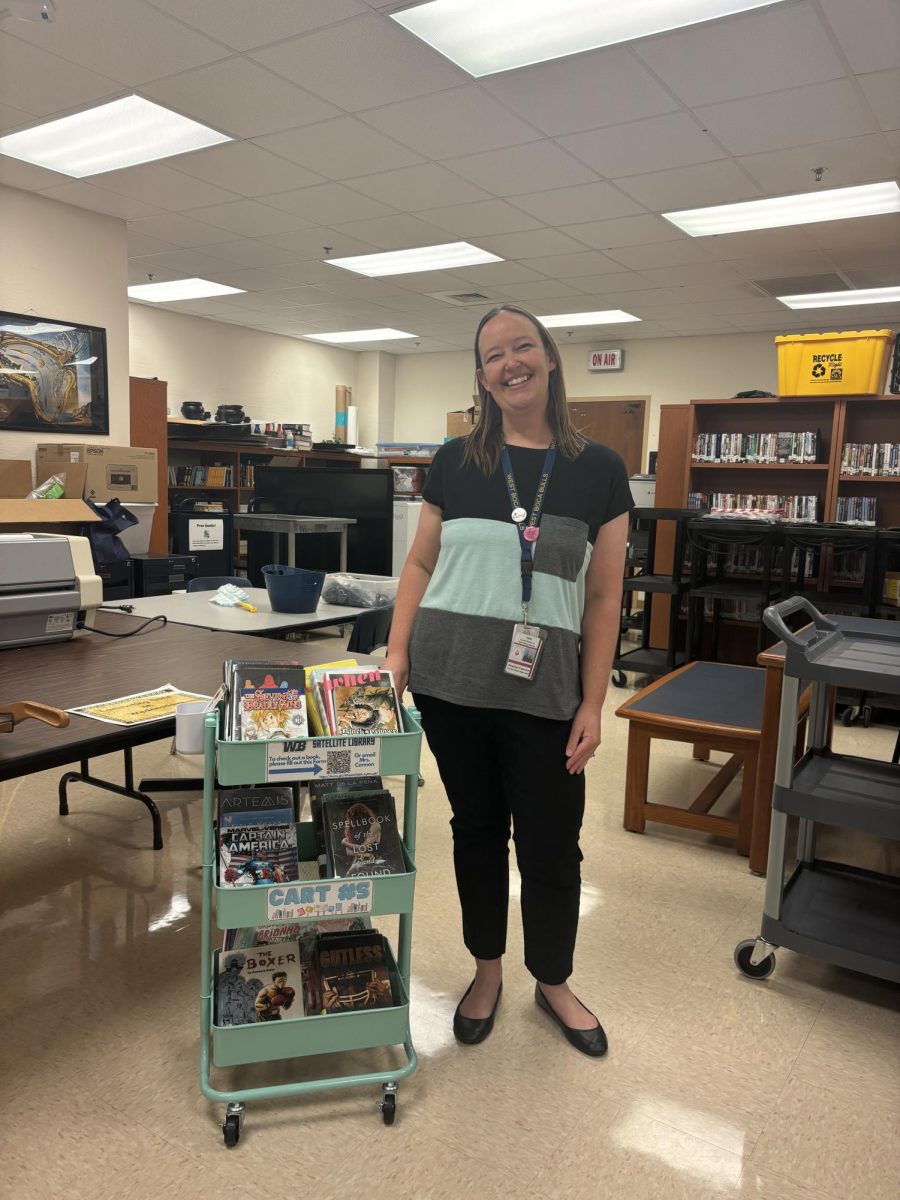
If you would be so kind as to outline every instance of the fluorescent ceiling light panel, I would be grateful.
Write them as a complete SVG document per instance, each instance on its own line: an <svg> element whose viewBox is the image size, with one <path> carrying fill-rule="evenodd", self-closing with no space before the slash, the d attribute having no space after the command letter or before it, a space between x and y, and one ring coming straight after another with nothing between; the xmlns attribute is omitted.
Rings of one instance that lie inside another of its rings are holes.
<svg viewBox="0 0 900 1200"><path fill-rule="evenodd" d="M476 78L631 40L763 7L770 7L783 0L620 0L606 3L596 0L509 0L433 0L389 14L393 19Z"/></svg>
<svg viewBox="0 0 900 1200"><path fill-rule="evenodd" d="M662 214L667 219L692 237L717 235L750 230L780 227L869 216L900 211L900 188L894 180L878 183L834 189Z"/></svg>
<svg viewBox="0 0 900 1200"><path fill-rule="evenodd" d="M504 261L503 259L466 242L456 242L397 251L322 260L329 264L370 277L379 277L428 271L453 270L462 267Z"/></svg>
<svg viewBox="0 0 900 1200"><path fill-rule="evenodd" d="M778 296L777 299L791 309L826 308L847 306L892 303L900 303L900 286L890 286L846 291L817 293L798 295Z"/></svg>
<svg viewBox="0 0 900 1200"><path fill-rule="evenodd" d="M0 138L0 153L67 175L80 178L156 160L233 140L226 135L136 95L132 95L103 105Z"/></svg>
<svg viewBox="0 0 900 1200"><path fill-rule="evenodd" d="M143 300L155 303L181 301L243 293L245 290L194 277L179 280L130 286L127 290L129 299Z"/></svg>
<svg viewBox="0 0 900 1200"><path fill-rule="evenodd" d="M607 311L583 312L564 314L555 314L537 317L546 328L569 328L640 321L640 318L621 310L605 310Z"/></svg>
<svg viewBox="0 0 900 1200"><path fill-rule="evenodd" d="M377 328L373 329L303 335L308 339L323 341L334 344L394 340L416 338L416 334L389 328Z"/></svg>

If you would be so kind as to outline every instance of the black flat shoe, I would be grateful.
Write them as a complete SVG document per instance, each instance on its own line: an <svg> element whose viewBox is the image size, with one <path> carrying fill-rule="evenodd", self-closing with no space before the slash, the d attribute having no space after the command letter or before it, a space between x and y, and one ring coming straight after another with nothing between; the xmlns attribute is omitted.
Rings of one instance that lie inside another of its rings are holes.
<svg viewBox="0 0 900 1200"><path fill-rule="evenodd" d="M492 1030L497 1009L502 991L502 981L499 987L494 1006L489 1016L485 1018L470 1018L460 1014L460 1007L471 991L474 984L474 979L461 999L454 1014L453 1023L454 1035L460 1043L472 1045L477 1044L485 1040Z"/></svg>
<svg viewBox="0 0 900 1200"><path fill-rule="evenodd" d="M599 1022L595 1028L586 1030L572 1028L566 1025L556 1012L541 990L539 983L535 984L535 999L538 1006L552 1018L563 1032L570 1044L582 1053L592 1057L600 1057L606 1054L608 1047L608 1042L604 1031Z"/></svg>

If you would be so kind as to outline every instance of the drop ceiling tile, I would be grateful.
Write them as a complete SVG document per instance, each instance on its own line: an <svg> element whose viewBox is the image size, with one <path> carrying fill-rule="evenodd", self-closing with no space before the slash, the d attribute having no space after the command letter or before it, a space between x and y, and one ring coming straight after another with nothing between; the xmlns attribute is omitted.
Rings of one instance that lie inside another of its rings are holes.
<svg viewBox="0 0 900 1200"><path fill-rule="evenodd" d="M734 155L744 155L875 132L873 120L849 80L841 79L698 108L694 110L712 134Z"/></svg>
<svg viewBox="0 0 900 1200"><path fill-rule="evenodd" d="M227 269L227 265L203 249L174 248L169 250L140 256L129 257L129 263L145 275L152 274L158 278L162 278L164 274L173 273L176 278L209 278L221 283L218 272Z"/></svg>
<svg viewBox="0 0 900 1200"><path fill-rule="evenodd" d="M679 105L653 78L628 50L615 48L570 57L509 72L482 80L482 86L509 107L546 134L556 135L590 129L605 124L611 125L676 110Z"/></svg>
<svg viewBox="0 0 900 1200"><path fill-rule="evenodd" d="M344 222L389 215L393 212L388 206L364 196L339 183L334 182L262 198L274 208L286 213L294 213L310 222L325 225L338 225ZM303 227L301 222L293 225L284 225L284 230L258 231L275 233Z"/></svg>
<svg viewBox="0 0 900 1200"><path fill-rule="evenodd" d="M281 303L292 307L309 305L327 302L332 299L331 295L323 289L312 286L299 287L295 286L264 294L272 299L278 299Z"/></svg>
<svg viewBox="0 0 900 1200"><path fill-rule="evenodd" d="M845 70L812 6L805 3L798 5L779 4L769 9L702 24L642 41L635 47L638 54L687 107L693 107L842 77Z"/></svg>
<svg viewBox="0 0 900 1200"><path fill-rule="evenodd" d="M162 211L155 206L136 198L120 195L82 181L72 181L67 183L42 190L41 194L48 198L122 219L129 220L153 216Z"/></svg>
<svg viewBox="0 0 900 1200"><path fill-rule="evenodd" d="M714 299L715 310L719 315L729 318L738 315L761 313L784 314L785 308L780 302L773 298L768 298L759 294L749 295L739 297L719 298Z"/></svg>
<svg viewBox="0 0 900 1200"><path fill-rule="evenodd" d="M317 285L327 289L334 278L341 270L326 263L315 259L311 259L296 263L285 264L279 273L288 277L297 284L312 285Z"/></svg>
<svg viewBox="0 0 900 1200"><path fill-rule="evenodd" d="M335 26L278 44L254 53L252 57L272 70L302 85L314 93L350 112L376 107L459 86L469 81L469 76L441 55L385 17L370 13Z"/></svg>
<svg viewBox="0 0 900 1200"><path fill-rule="evenodd" d="M148 282L146 268L141 264L139 259L127 260L126 270L127 285L144 284ZM154 282L165 282L184 277L182 272L173 270L169 271L154 272ZM156 308L156 304L148 304L148 308ZM129 303L141 303L141 302L129 300Z"/></svg>
<svg viewBox="0 0 900 1200"><path fill-rule="evenodd" d="M869 72L900 66L900 17L896 0L867 0L862 10L858 0L819 0L827 23L837 38L853 70L857 72ZM885 36L877 36L880 30Z"/></svg>
<svg viewBox="0 0 900 1200"><path fill-rule="evenodd" d="M505 259L515 259L576 252L584 248L583 243L555 229L543 228L527 232L501 235L494 235L479 239L479 246L484 249Z"/></svg>
<svg viewBox="0 0 900 1200"><path fill-rule="evenodd" d="M699 239L691 239L685 236L681 239L635 246L613 248L608 251L609 258L621 266L636 270L642 270L649 267L656 268L711 261L713 257Z"/></svg>
<svg viewBox="0 0 900 1200"><path fill-rule="evenodd" d="M709 163L628 177L617 182L621 190L657 212L712 205L756 198L760 195L760 190L733 160L722 160Z"/></svg>
<svg viewBox="0 0 900 1200"><path fill-rule="evenodd" d="M237 141L169 159L170 166L175 170L229 190L233 194L250 197L314 185L325 181L323 177L308 169L269 152L249 142Z"/></svg>
<svg viewBox="0 0 900 1200"><path fill-rule="evenodd" d="M196 219L245 236L261 236L283 232L304 227L305 222L299 215L275 208L251 199L245 199L196 209L191 213Z"/></svg>
<svg viewBox="0 0 900 1200"><path fill-rule="evenodd" d="M130 225L126 232L128 258L133 258L146 255L165 252L176 248L173 244L138 232Z"/></svg>
<svg viewBox="0 0 900 1200"><path fill-rule="evenodd" d="M678 287L692 284L721 283L737 284L742 282L742 277L735 272L729 264L717 261L711 261L707 263L664 268L651 268L643 271L643 275L658 286L665 287Z"/></svg>
<svg viewBox="0 0 900 1200"><path fill-rule="evenodd" d="M199 246L222 241L222 229L202 222L194 218L175 213L163 213L156 215L130 221L129 229L179 246Z"/></svg>
<svg viewBox="0 0 900 1200"><path fill-rule="evenodd" d="M684 234L669 222L655 215L643 214L634 216L563 226L562 232L593 248L605 250L620 246L633 246L679 239L683 238Z"/></svg>
<svg viewBox="0 0 900 1200"><path fill-rule="evenodd" d="M415 292L424 295L436 292L466 292L472 290L471 284L465 278L451 271L428 271L392 276L390 281L399 289ZM441 303L437 301L432 299L432 303Z"/></svg>
<svg viewBox="0 0 900 1200"><path fill-rule="evenodd" d="M763 254L729 261L727 265L747 279L765 279L798 277L806 275L826 274L834 270L834 260L825 251L812 249L806 253Z"/></svg>
<svg viewBox="0 0 900 1200"><path fill-rule="evenodd" d="M335 119L256 139L256 144L331 179L337 180L399 168L421 162L421 157L407 147L380 134L354 117L344 116Z"/></svg>
<svg viewBox="0 0 900 1200"><path fill-rule="evenodd" d="M741 157L740 164L767 193L778 194L812 191L817 189L847 186L890 179L900 173L900 153L889 146L881 133L819 143L799 154L797 147ZM809 161L815 159L813 166L824 166L827 170L820 184L816 183Z"/></svg>
<svg viewBox="0 0 900 1200"><path fill-rule="evenodd" d="M480 265L457 270L456 274L478 286L504 288L510 284L536 282L545 283L547 277L520 262L500 262Z"/></svg>
<svg viewBox="0 0 900 1200"><path fill-rule="evenodd" d="M720 333L731 332L734 327L728 320L710 315L702 312L695 315L677 316L662 318L660 323L671 331L688 333L698 336L710 333Z"/></svg>
<svg viewBox="0 0 900 1200"><path fill-rule="evenodd" d="M543 275L552 278L573 279L578 276L597 275L621 271L620 265L596 251L582 250L574 254L545 256L521 260L522 264Z"/></svg>
<svg viewBox="0 0 900 1200"><path fill-rule="evenodd" d="M364 194L401 210L415 211L444 205L461 204L489 199L489 194L436 163L422 163L409 167L344 180L347 185Z"/></svg>
<svg viewBox="0 0 900 1200"><path fill-rule="evenodd" d="M895 260L886 262L878 260L873 266L866 268L848 268L844 272L855 288L885 287L896 286L900 277L900 265ZM897 310L895 306L888 315L888 325L896 329L898 317Z"/></svg>
<svg viewBox="0 0 900 1200"><path fill-rule="evenodd" d="M477 86L473 85L370 110L360 114L367 123L428 157L433 157L438 147L442 157L460 156L534 140L536 136L535 130L510 112Z"/></svg>
<svg viewBox="0 0 900 1200"><path fill-rule="evenodd" d="M794 226L785 228L754 230L737 233L713 236L698 239L713 257L726 261L778 253L788 254L809 252L817 248L810 232L813 226Z"/></svg>
<svg viewBox="0 0 900 1200"><path fill-rule="evenodd" d="M882 246L865 249L861 248L829 251L829 259L841 270L852 275L862 271L869 272L881 269L886 272L894 284L900 284L900 243L889 246Z"/></svg>
<svg viewBox="0 0 900 1200"><path fill-rule="evenodd" d="M287 258L302 260L309 258L325 258L325 246L330 247L331 256L338 257L375 252L380 248L373 244L365 242L333 229L318 225L306 229L268 236L261 240L267 251L278 252L282 259ZM246 265L267 265L278 266L274 260L268 263L251 264Z"/></svg>
<svg viewBox="0 0 900 1200"><path fill-rule="evenodd" d="M113 5L106 0L78 0L77 11L61 13L61 19L51 23L18 21L15 26L15 38L33 44L62 60L92 69L101 58L105 75L129 86L138 86L153 79L206 64L228 56L229 52L221 43L210 39L148 6L132 0L118 0Z"/></svg>
<svg viewBox="0 0 900 1200"><path fill-rule="evenodd" d="M295 283L290 277L277 270L268 270L261 268L240 268L223 263L216 271L213 277L215 281L247 291L274 291L291 288Z"/></svg>
<svg viewBox="0 0 900 1200"><path fill-rule="evenodd" d="M881 128L885 130L895 130L900 128L900 69L882 71L860 76L859 82L875 114Z"/></svg>
<svg viewBox="0 0 900 1200"><path fill-rule="evenodd" d="M664 289L628 294L624 309L645 320L660 321L669 316L684 315L685 311L693 311L692 306L680 295Z"/></svg>
<svg viewBox="0 0 900 1200"><path fill-rule="evenodd" d="M445 165L457 174L499 196L510 196L531 192L547 181L556 188L598 181L598 175L549 139L446 160Z"/></svg>
<svg viewBox="0 0 900 1200"><path fill-rule="evenodd" d="M91 176L91 182L97 187L139 199L168 211L181 211L210 205L223 204L237 198L235 193L174 170L169 166L160 162L154 162Z"/></svg>
<svg viewBox="0 0 900 1200"><path fill-rule="evenodd" d="M19 128L34 123L35 114L24 109L0 103L0 133L10 132ZM0 45L9 45L4 43L0 42Z"/></svg>
<svg viewBox="0 0 900 1200"><path fill-rule="evenodd" d="M291 254L277 244L269 244L267 240L246 238L239 240L229 240L210 244L205 249L221 261L241 267L250 268L277 268L286 261L299 260L307 256L301 253ZM274 235L275 238L295 236L302 237L302 232L294 235Z"/></svg>
<svg viewBox="0 0 900 1200"><path fill-rule="evenodd" d="M71 177L11 157L0 155L0 184L27 191L39 191L55 186L60 186L71 182Z"/></svg>
<svg viewBox="0 0 900 1200"><path fill-rule="evenodd" d="M232 58L220 63L170 77L144 86L141 93L237 138L251 138L324 120L339 114L340 110L246 59Z"/></svg>
<svg viewBox="0 0 900 1200"><path fill-rule="evenodd" d="M469 204L455 205L425 210L418 214L422 219L459 237L469 239L498 234L513 233L541 226L539 221L500 199L494 199Z"/></svg>
<svg viewBox="0 0 900 1200"><path fill-rule="evenodd" d="M39 116L69 112L120 93L122 87L110 78L78 66L4 32L0 32L0 103ZM38 123L30 118L28 124ZM24 22L15 22L17 27Z"/></svg>
<svg viewBox="0 0 900 1200"><path fill-rule="evenodd" d="M517 196L515 200L516 205L550 225L573 224L640 213L642 207L609 183L601 182L560 189L555 189Z"/></svg>
<svg viewBox="0 0 900 1200"><path fill-rule="evenodd" d="M684 111L561 137L559 143L606 178L614 178L724 158L725 154L701 128L695 119Z"/></svg>
<svg viewBox="0 0 900 1200"><path fill-rule="evenodd" d="M372 250L358 251L363 253L411 248L421 246L443 244L448 240L447 231L411 215L400 214L352 221L341 224L337 232L339 239L333 243L334 248L332 257L341 257L358 252L341 249L348 237L371 244Z"/></svg>
<svg viewBox="0 0 900 1200"><path fill-rule="evenodd" d="M366 5L359 0L303 0L302 4L293 0L268 0L248 5L247 0L151 0L155 7L167 11L181 21L238 50L244 51L292 37L353 16L366 11Z"/></svg>
<svg viewBox="0 0 900 1200"><path fill-rule="evenodd" d="M279 292L247 292L236 297L241 301L244 307L252 311L269 313L286 311L290 311L294 306L290 300L283 298L285 293Z"/></svg>
<svg viewBox="0 0 900 1200"><path fill-rule="evenodd" d="M817 245L826 249L863 248L880 245L893 246L900 244L900 212L862 218L816 223L808 227L809 236Z"/></svg>
<svg viewBox="0 0 900 1200"><path fill-rule="evenodd" d="M689 284L679 288L679 293L685 300L702 306L714 312L718 310L718 304L730 301L744 301L758 297L762 294L747 279L739 282L703 283Z"/></svg>
<svg viewBox="0 0 900 1200"><path fill-rule="evenodd" d="M571 283L586 294L603 295L613 292L626 292L648 290L659 288L659 284L637 272L614 272L606 274L591 276L582 276L569 279Z"/></svg>

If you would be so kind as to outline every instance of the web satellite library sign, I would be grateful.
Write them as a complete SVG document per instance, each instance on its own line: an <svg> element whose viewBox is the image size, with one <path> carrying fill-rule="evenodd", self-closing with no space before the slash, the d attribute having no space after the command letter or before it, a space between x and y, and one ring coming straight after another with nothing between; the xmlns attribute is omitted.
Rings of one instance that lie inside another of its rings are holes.
<svg viewBox="0 0 900 1200"><path fill-rule="evenodd" d="M588 371L622 371L624 367L624 348L591 351L588 356Z"/></svg>

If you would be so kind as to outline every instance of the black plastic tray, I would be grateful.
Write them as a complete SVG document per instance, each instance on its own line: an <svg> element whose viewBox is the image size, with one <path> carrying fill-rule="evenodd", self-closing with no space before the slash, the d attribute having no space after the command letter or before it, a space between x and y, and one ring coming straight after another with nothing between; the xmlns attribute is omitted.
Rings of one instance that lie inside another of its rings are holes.
<svg viewBox="0 0 900 1200"><path fill-rule="evenodd" d="M828 750L811 750L796 765L792 787L775 786L772 806L777 810L823 823L890 838L900 838L900 765L835 754Z"/></svg>
<svg viewBox="0 0 900 1200"><path fill-rule="evenodd" d="M763 623L786 644L785 674L798 678L866 691L900 694L900 621L861 619L851 622L824 616L804 596L795 596L765 609ZM799 636L787 628L784 618L803 611L813 623L816 631L811 635Z"/></svg>

